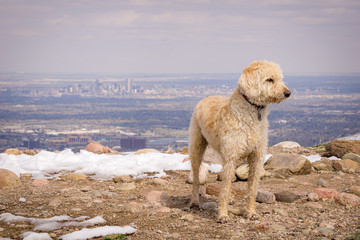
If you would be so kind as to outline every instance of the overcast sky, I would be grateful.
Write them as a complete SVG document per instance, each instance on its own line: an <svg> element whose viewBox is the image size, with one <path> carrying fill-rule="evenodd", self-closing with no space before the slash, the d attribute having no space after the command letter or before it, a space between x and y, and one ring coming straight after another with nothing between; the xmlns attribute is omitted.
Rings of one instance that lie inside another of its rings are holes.
<svg viewBox="0 0 360 240"><path fill-rule="evenodd" d="M254 60L266 59L278 62L286 73L310 74L315 73L341 73L360 72L360 0L162 0L134 0L130 1L114 0L0 0L0 71L48 72L161 73L207 73L240 72Z"/></svg>

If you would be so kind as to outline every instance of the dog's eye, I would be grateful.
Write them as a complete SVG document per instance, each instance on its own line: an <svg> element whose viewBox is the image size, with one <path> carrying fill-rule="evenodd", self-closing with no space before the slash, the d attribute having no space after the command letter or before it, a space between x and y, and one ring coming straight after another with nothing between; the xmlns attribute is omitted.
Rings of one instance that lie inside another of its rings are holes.
<svg viewBox="0 0 360 240"><path fill-rule="evenodd" d="M274 83L274 80L271 78L270 78L266 80L267 82Z"/></svg>

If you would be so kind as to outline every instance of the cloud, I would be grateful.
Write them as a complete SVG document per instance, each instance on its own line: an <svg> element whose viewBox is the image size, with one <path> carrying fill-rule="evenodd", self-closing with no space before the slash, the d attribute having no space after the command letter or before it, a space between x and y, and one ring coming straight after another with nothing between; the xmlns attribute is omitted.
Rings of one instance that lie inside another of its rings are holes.
<svg viewBox="0 0 360 240"><path fill-rule="evenodd" d="M140 15L134 11L116 11L114 12L109 12L98 14L94 14L92 17L90 14L90 19L88 19L88 23L91 25L101 27L119 27L128 26L135 22L139 17Z"/></svg>

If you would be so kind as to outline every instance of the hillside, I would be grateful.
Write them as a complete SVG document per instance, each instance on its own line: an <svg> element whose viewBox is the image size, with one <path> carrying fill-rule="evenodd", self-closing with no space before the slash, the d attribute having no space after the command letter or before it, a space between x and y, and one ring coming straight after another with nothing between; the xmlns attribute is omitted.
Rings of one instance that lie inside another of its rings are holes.
<svg viewBox="0 0 360 240"><path fill-rule="evenodd" d="M216 223L217 205L217 197L219 189L217 158L211 151L205 158L210 170L206 182L202 187L201 210L197 211L189 209L190 194L192 186L186 180L189 173L188 162L182 162L188 155L177 153L153 153L123 155L82 153L76 155L68 151L57 153L44 152L33 156L0 154L0 168L4 168L4 163L20 170L21 177L16 188L8 188L0 190L0 238L11 239L80 239L121 239L119 233L106 238L106 229L127 233L121 237L129 239L343 239L357 236L357 240L360 230L360 199L354 194L359 194L360 170L359 165L346 168L342 165L342 170L337 170L335 165L343 162L340 158L325 158L330 155L323 147L311 148L291 148L271 147L268 151L273 157L268 156L268 163L265 167L267 173L260 182L259 191L265 194L275 193L276 200L257 204L258 220L252 221L243 218L240 210L244 204L247 182L239 179L232 184L233 199L230 205L230 221L225 224ZM288 156L307 156L299 172L269 168L282 153ZM128 160L133 159L133 169L139 170L131 176L112 176L125 174L130 168ZM25 238L24 232L37 232L35 238ZM84 228L94 229L95 235L85 234ZM68 234L80 234L81 238L72 238ZM150 176L155 174L155 178L144 177L144 173ZM23 171L33 171L33 175ZM56 170L52 166L62 167ZM159 174L160 169L164 169L163 173ZM354 197L349 201L348 196ZM86 158L81 155L87 154ZM118 163L114 162L115 157Z"/></svg>

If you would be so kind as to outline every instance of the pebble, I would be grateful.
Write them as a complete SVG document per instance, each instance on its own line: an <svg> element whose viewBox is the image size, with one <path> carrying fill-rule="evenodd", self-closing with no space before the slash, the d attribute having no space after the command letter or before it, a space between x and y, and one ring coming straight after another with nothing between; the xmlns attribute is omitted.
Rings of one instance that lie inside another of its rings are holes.
<svg viewBox="0 0 360 240"><path fill-rule="evenodd" d="M275 232L280 232L278 231L282 232L285 231L286 228L284 228L286 227L278 224L272 224L274 225L270 225L269 228Z"/></svg>
<svg viewBox="0 0 360 240"><path fill-rule="evenodd" d="M171 211L172 210L168 207L163 207L165 206L161 207L155 211L158 213L170 213Z"/></svg>
<svg viewBox="0 0 360 240"><path fill-rule="evenodd" d="M118 185L120 186L117 186L117 189L121 191L128 191L136 189L136 184L133 182L129 182L131 183L122 183Z"/></svg>
<svg viewBox="0 0 360 240"><path fill-rule="evenodd" d="M58 207L60 204L61 206L62 200L58 199L60 198L54 198L56 199L52 199L49 203L48 205L52 207Z"/></svg>
<svg viewBox="0 0 360 240"><path fill-rule="evenodd" d="M87 192L91 191L91 187L89 186L84 186L79 189L83 192Z"/></svg>
<svg viewBox="0 0 360 240"><path fill-rule="evenodd" d="M85 180L87 179L87 175L86 175L82 173L66 173L68 174L64 174L62 177L63 179L68 180L78 181L81 180Z"/></svg>
<svg viewBox="0 0 360 240"><path fill-rule="evenodd" d="M145 197L148 202L158 202L166 200L168 197L168 196L165 192L159 191L151 191L145 196L147 197Z"/></svg>
<svg viewBox="0 0 360 240"><path fill-rule="evenodd" d="M151 183L155 185L160 185L161 186L166 184L166 180L158 178L153 178L155 179L152 179Z"/></svg>
<svg viewBox="0 0 360 240"><path fill-rule="evenodd" d="M300 197L297 195L291 192L287 191L283 191L281 192L273 194L275 195L276 201L283 202L291 203L299 199Z"/></svg>
<svg viewBox="0 0 360 240"><path fill-rule="evenodd" d="M324 221L325 222L321 222L319 225L319 227L325 228L332 229L332 230L336 228L335 227L333 223L328 222Z"/></svg>
<svg viewBox="0 0 360 240"><path fill-rule="evenodd" d="M319 200L319 197L317 193L311 192L309 193L308 193L307 197L309 201L314 202Z"/></svg>
<svg viewBox="0 0 360 240"><path fill-rule="evenodd" d="M316 209L323 209L323 207L320 203L314 202L309 202L304 204L306 205L304 206Z"/></svg>
<svg viewBox="0 0 360 240"><path fill-rule="evenodd" d="M271 211L275 214L277 214L283 216L288 216L288 215L287 211L286 211L282 209L276 208Z"/></svg>
<svg viewBox="0 0 360 240"><path fill-rule="evenodd" d="M129 203L124 206L124 210L129 212L134 213L141 212L143 210L143 206L140 204L136 202L131 202Z"/></svg>
<svg viewBox="0 0 360 240"><path fill-rule="evenodd" d="M208 211L212 211L217 209L217 203L215 202L206 202L202 204L201 207L203 210Z"/></svg>
<svg viewBox="0 0 360 240"><path fill-rule="evenodd" d="M360 197L360 186L351 186L349 190L350 190L350 192Z"/></svg>
<svg viewBox="0 0 360 240"><path fill-rule="evenodd" d="M132 182L132 178L129 176L117 176L113 178L113 181L116 183L128 183Z"/></svg>
<svg viewBox="0 0 360 240"><path fill-rule="evenodd" d="M329 228L319 227L317 228L316 229L316 230L325 236L330 236L334 234L334 231L331 229Z"/></svg>
<svg viewBox="0 0 360 240"><path fill-rule="evenodd" d="M35 186L45 186L49 184L49 180L45 179L35 179L34 181L33 179L32 185Z"/></svg>
<svg viewBox="0 0 360 240"><path fill-rule="evenodd" d="M80 208L73 208L69 210L76 212L82 211L82 209Z"/></svg>
<svg viewBox="0 0 360 240"><path fill-rule="evenodd" d="M265 203L270 204L275 203L276 198L274 194L270 192L262 190L258 190L256 198L256 201L260 203Z"/></svg>
<svg viewBox="0 0 360 240"><path fill-rule="evenodd" d="M318 178L317 183L316 181L316 185L320 186L321 187L326 187L327 186L327 182L323 179L322 178Z"/></svg>
<svg viewBox="0 0 360 240"><path fill-rule="evenodd" d="M193 221L194 220L194 216L191 214L187 214L183 215L180 219L182 220L189 221Z"/></svg>

